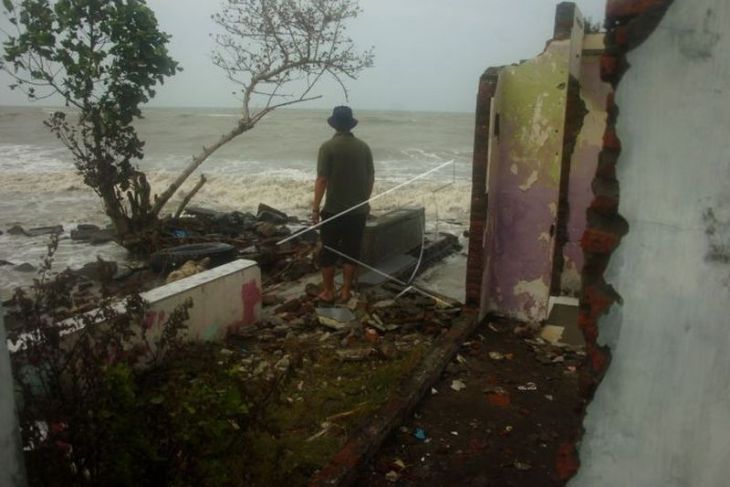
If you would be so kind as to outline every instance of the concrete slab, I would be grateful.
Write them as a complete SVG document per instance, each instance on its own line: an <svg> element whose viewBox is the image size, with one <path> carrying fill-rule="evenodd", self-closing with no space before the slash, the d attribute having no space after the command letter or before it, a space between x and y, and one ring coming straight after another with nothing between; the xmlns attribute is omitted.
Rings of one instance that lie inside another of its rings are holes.
<svg viewBox="0 0 730 487"><path fill-rule="evenodd" d="M259 321L261 315L262 295L260 270L256 262L241 259L163 286L141 294L142 298L149 303L149 309L145 317L145 325L148 331L148 336L153 339L162 332L164 325L172 312L179 306L188 300L192 300L187 327L187 337L192 340L219 340L245 326L252 325ZM8 346L11 353L23 347L26 340L32 340L30 335L23 337L16 343ZM67 329L65 335L69 340L81 327ZM113 306L120 312L124 312L124 304L120 302ZM63 323L70 325L78 323L72 318ZM95 315L99 311L93 310L88 315Z"/></svg>
<svg viewBox="0 0 730 487"><path fill-rule="evenodd" d="M382 262L379 262L376 267L381 273L376 272L372 270L366 270L358 276L358 284L365 286L374 286L379 285L389 280L382 273L392 276L397 278L405 273L410 272L414 269L417 263L417 259L409 255L402 254L389 258Z"/></svg>
<svg viewBox="0 0 730 487"><path fill-rule="evenodd" d="M381 262L396 255L404 254L421 246L425 229L425 212L424 207L418 208L407 208L395 210L379 216L366 223L361 250L361 261L371 265Z"/></svg>

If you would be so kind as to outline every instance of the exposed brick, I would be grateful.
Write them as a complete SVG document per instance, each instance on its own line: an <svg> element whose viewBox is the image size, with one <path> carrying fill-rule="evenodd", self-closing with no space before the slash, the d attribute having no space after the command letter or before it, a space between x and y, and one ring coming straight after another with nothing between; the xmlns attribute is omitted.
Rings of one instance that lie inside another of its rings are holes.
<svg viewBox="0 0 730 487"><path fill-rule="evenodd" d="M588 228L585 232L581 240L581 247L586 252L602 253L605 254L613 252L620 242L622 238L610 232L607 232L592 228Z"/></svg>
<svg viewBox="0 0 730 487"><path fill-rule="evenodd" d="M617 135L614 127L609 126L606 130L604 136L604 148L609 150L620 151L622 147L620 140Z"/></svg>
<svg viewBox="0 0 730 487"><path fill-rule="evenodd" d="M605 348L599 347L593 344L587 344L586 349L588 359L593 372L594 376L602 377L605 373L610 362L610 356L608 352Z"/></svg>
<svg viewBox="0 0 730 487"><path fill-rule="evenodd" d="M582 332L586 343L595 343L597 339L598 335L597 320L591 316L589 312L580 312L578 319L578 327Z"/></svg>
<svg viewBox="0 0 730 487"><path fill-rule="evenodd" d="M600 282L585 286L583 293L583 298L586 306L585 310L591 318L596 319L606 313L614 303L621 301L620 297L611 286L604 282Z"/></svg>
<svg viewBox="0 0 730 487"><path fill-rule="evenodd" d="M584 253L584 263L582 277L584 286L596 283L596 282L601 281L610 261L610 254Z"/></svg>
<svg viewBox="0 0 730 487"><path fill-rule="evenodd" d="M577 472L580 466L576 447L574 443L563 443L558 449L556 457L556 471L560 480L565 482L574 476Z"/></svg>
<svg viewBox="0 0 730 487"><path fill-rule="evenodd" d="M606 18L610 18L614 19L619 18L623 18L635 16L646 12L653 8L662 7L670 3L666 0L608 0L606 6Z"/></svg>
<svg viewBox="0 0 730 487"><path fill-rule="evenodd" d="M619 202L617 197L596 196L590 205L590 209L607 215L615 214L618 212Z"/></svg>
<svg viewBox="0 0 730 487"><path fill-rule="evenodd" d="M600 66L601 68L601 79L604 81L612 81L616 77L618 73L619 63L619 57L607 54L604 54L601 58Z"/></svg>
<svg viewBox="0 0 730 487"><path fill-rule="evenodd" d="M616 178L616 165L618 160L619 152L614 150L603 150L599 155L597 170L596 175L597 178L614 179Z"/></svg>
<svg viewBox="0 0 730 487"><path fill-rule="evenodd" d="M623 47L627 47L629 43L629 29L625 26L619 26L612 30L612 43L618 46Z"/></svg>

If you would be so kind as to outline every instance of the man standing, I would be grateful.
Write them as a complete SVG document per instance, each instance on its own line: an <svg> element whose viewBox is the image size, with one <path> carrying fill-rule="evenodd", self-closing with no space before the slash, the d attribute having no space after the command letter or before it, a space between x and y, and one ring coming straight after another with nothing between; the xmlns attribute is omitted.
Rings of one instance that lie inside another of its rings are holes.
<svg viewBox="0 0 730 487"><path fill-rule="evenodd" d="M372 192L374 180L374 171L372 154L367 144L353 135L351 131L358 123L349 107L339 106L333 109L332 116L327 119L330 126L336 130L335 135L321 146L319 151L312 212L312 222L317 223L346 211L347 212L321 226L322 249L319 258L323 281L323 289L318 298L325 302L333 302L337 296L339 302L347 302L351 297L353 280L357 267L355 260L359 259L361 243L367 216L369 212L369 204L361 204L368 200ZM343 264L343 286L338 296L335 295L334 283L335 265L340 256L329 248L347 256ZM326 202L320 215L321 202L326 192Z"/></svg>

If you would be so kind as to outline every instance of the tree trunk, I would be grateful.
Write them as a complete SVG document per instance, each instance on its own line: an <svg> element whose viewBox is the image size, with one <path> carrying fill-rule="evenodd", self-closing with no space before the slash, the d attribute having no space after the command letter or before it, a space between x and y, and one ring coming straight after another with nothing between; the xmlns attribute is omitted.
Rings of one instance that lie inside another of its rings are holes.
<svg viewBox="0 0 730 487"><path fill-rule="evenodd" d="M203 152L193 158L191 162L176 179L162 194L155 198L151 213L157 217L164 206L186 180L204 161L218 149L238 136L252 128L251 121L241 119L238 123L237 127L228 133L222 136L216 143L209 147L204 147Z"/></svg>
<svg viewBox="0 0 730 487"><path fill-rule="evenodd" d="M105 212L110 219L117 235L120 239L131 232L131 223L129 219L120 208L120 202L117 198L113 188L104 188L101 192Z"/></svg>

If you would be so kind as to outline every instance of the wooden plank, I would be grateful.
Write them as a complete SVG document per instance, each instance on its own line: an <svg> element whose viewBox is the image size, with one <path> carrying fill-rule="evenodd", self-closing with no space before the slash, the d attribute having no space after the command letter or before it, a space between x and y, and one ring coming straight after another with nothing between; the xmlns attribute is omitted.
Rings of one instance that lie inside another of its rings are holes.
<svg viewBox="0 0 730 487"><path fill-rule="evenodd" d="M333 457L329 464L319 471L310 481L309 487L344 487L352 485L363 467L374 455L391 432L401 424L438 380L446 367L455 357L462 343L472 334L479 324L475 313L465 311L456 321L449 331L437 340L435 346L423 361L421 365L405 383L373 417L372 421L360 431L355 433L339 452Z"/></svg>

